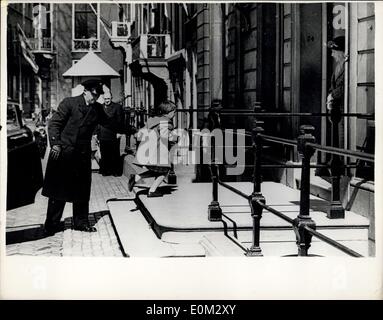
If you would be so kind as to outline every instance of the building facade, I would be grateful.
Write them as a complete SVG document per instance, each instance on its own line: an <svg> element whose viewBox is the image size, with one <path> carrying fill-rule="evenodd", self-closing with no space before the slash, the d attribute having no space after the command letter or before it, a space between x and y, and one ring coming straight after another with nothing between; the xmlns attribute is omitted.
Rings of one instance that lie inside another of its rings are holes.
<svg viewBox="0 0 383 320"><path fill-rule="evenodd" d="M118 23L124 20L121 7L117 4L87 3L12 3L7 6L8 13L8 97L21 103L27 116L41 109L46 110L55 109L63 98L72 95L72 89L88 78L86 74L75 77L66 77L62 75L88 53L93 52L108 65L121 76L112 78L101 75L97 77L104 81L110 87L116 101L124 102L125 97L123 77L124 67L123 51L113 47L109 39L117 33ZM31 52L38 67L38 71L34 73L28 61L23 59L18 32L18 25L26 36L27 50ZM126 35L122 34L119 38L126 39ZM98 67L89 65L89 70Z"/></svg>
<svg viewBox="0 0 383 320"><path fill-rule="evenodd" d="M217 103L224 108L253 110L257 106L264 112L326 114L326 103L331 77L335 67L327 42L338 36L344 36L346 49L344 107L344 113L374 114L374 84L375 15L373 3L218 3L212 4L178 3L137 4L130 7L131 47L127 50L129 65L131 70L132 106L152 110L158 101L166 96L177 104L178 109L197 110L201 112L178 112L175 126L182 128L202 128L207 115L206 109ZM328 116L263 118L265 133L290 138L297 137L300 125L309 124L315 127L314 133L317 143L331 146L331 124ZM349 203L354 196L353 206L366 215L373 213L374 166L367 167L359 162L356 169L351 169L344 179L343 201ZM344 117L339 126L343 138L341 148L374 153L375 135L375 120L357 117ZM239 128L252 129L254 119L247 117L221 117L224 128ZM297 150L278 148L269 150L271 156L280 161L299 161ZM274 172L270 178L281 180L287 172ZM329 158L319 153L315 159L320 163L328 162Z"/></svg>
<svg viewBox="0 0 383 320"><path fill-rule="evenodd" d="M111 3L55 3L33 4L11 3L8 7L8 97L21 101L27 114L38 108L55 109L63 98L72 94L72 89L86 77L63 77L64 73L91 50L121 76L102 78L111 87L114 99L123 103L125 107L153 111L161 100L167 98L175 102L178 108L186 111L177 113L175 124L178 128L199 129L203 128L210 107L215 103L227 109L253 110L256 106L263 112L304 113L327 113L326 100L334 67L331 53L325 43L339 35L346 36L345 86L344 99L345 113L375 113L375 13L374 4L366 2L334 3L143 3L131 4L119 1ZM278 118L263 118L265 133L290 138L298 137L300 124L311 124L316 128L314 133L317 143L328 146L331 142L331 126L328 117L282 117ZM347 177L345 199L356 193L353 204L366 214L373 213L374 168L361 165L356 169L351 169ZM374 153L375 121L364 118L345 117L341 126L344 138L340 147ZM39 70L36 74L20 56L20 44L17 37L17 23L29 39ZM254 119L250 117L221 117L224 128L239 128L252 129ZM270 155L280 161L299 161L297 150L280 148L270 150ZM324 155L315 155L318 162L328 161ZM277 172L272 175L274 179L281 179L284 173Z"/></svg>

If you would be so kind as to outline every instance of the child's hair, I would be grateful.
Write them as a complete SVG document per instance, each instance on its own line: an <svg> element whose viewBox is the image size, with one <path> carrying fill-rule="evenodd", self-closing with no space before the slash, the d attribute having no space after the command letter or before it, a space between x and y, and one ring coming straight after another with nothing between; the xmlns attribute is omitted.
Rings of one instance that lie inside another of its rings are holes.
<svg viewBox="0 0 383 320"><path fill-rule="evenodd" d="M157 109L157 114L160 115L164 115L169 113L175 110L176 109L176 105L172 102L168 100L164 101L165 102L160 103Z"/></svg>

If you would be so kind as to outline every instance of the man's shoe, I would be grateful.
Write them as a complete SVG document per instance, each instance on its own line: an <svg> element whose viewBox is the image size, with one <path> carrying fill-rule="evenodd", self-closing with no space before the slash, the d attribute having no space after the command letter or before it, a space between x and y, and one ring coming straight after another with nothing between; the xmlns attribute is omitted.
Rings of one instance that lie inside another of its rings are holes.
<svg viewBox="0 0 383 320"><path fill-rule="evenodd" d="M153 191L155 192L148 192L147 198L148 196L148 198L155 197L162 197L163 195L162 193L158 191Z"/></svg>
<svg viewBox="0 0 383 320"><path fill-rule="evenodd" d="M54 234L59 232L64 231L64 227L60 225L59 226L53 227L48 227L44 226L43 229L43 236L47 237L49 236L53 236Z"/></svg>
<svg viewBox="0 0 383 320"><path fill-rule="evenodd" d="M97 229L96 228L92 226L81 225L79 226L74 226L74 228L73 229L77 231L88 232L97 232Z"/></svg>

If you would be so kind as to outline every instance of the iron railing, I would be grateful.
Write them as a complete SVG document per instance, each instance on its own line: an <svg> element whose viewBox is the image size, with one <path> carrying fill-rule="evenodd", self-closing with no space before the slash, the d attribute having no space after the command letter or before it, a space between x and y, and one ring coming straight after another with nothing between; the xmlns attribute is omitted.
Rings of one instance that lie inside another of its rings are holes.
<svg viewBox="0 0 383 320"><path fill-rule="evenodd" d="M308 256L308 250L311 245L312 235L353 257L362 257L362 255L317 231L315 222L310 216L310 169L315 167L311 165L311 158L316 150L332 154L332 160L330 166L314 166L318 167L330 167L332 175L332 197L328 214L328 218L344 218L344 210L340 201L339 179L344 168L339 160L341 156L354 158L374 163L374 155L351 150L347 150L336 147L323 146L315 143L314 127L310 125L304 125L300 127L300 133L296 140L292 140L273 136L265 135L260 121L254 121L255 125L251 133L254 153L253 176L253 192L249 195L220 180L218 166L215 162L214 152L212 152L211 172L212 180L212 200L208 208L208 217L210 221L218 221L222 219L222 212L218 199L218 184L223 187L248 200L253 221L253 237L251 248L246 252L246 256L262 256L262 251L260 245L260 225L263 208L291 224L296 236L296 241L298 248L298 256ZM281 212L267 205L266 200L261 191L261 169L266 166L262 164L262 150L265 143L273 143L296 147L302 159L302 165L294 166L301 168L301 182L299 215L293 220ZM333 119L332 136L337 138L337 123L340 119L340 114L329 114ZM374 116L363 114L349 114L345 116L368 118ZM308 114L285 114L282 116L308 116ZM236 112L229 112L228 114L237 116ZM275 116L270 113L264 116ZM214 119L219 119L216 114ZM321 113L316 116L323 116Z"/></svg>
<svg viewBox="0 0 383 320"><path fill-rule="evenodd" d="M52 39L51 37L40 37L38 38L29 38L28 41L31 46L33 52L53 52Z"/></svg>
<svg viewBox="0 0 383 320"><path fill-rule="evenodd" d="M221 127L220 116L253 116L255 124L251 132L246 132L245 135L252 138L252 146L246 146L253 149L254 156L253 171L253 192L249 195L220 180L218 166L223 164L215 164L215 148L211 148L211 161L210 165L212 185L212 200L208 207L208 220L213 221L222 221L222 211L218 199L218 185L219 185L246 199L250 206L253 223L251 248L246 251L246 256L262 256L262 251L260 245L260 225L263 209L268 211L291 224L296 236L296 241L298 248L298 256L307 256L313 236L327 243L337 249L353 257L362 257L362 255L317 231L315 222L311 218L309 213L310 203L310 168L323 168L330 169L332 181L332 190L331 201L328 212L328 218L344 218L344 209L340 201L340 178L346 167L355 168L358 163L350 163L345 166L339 157L354 158L374 163L374 155L357 151L341 149L338 144L339 131L338 126L342 117L353 117L361 119L374 119L374 114L352 113L342 113L335 111L328 113L279 113L259 112L259 105L252 113L247 109L222 109L218 108L176 109L177 113L189 113L191 125L194 112L204 112L209 113L207 117L212 129ZM262 168L301 168L301 181L299 215L293 220L283 213L267 205L266 200L261 191L261 176ZM315 144L314 127L310 125L304 125L300 127L300 133L296 140L289 139L263 134L262 121L256 120L263 117L329 117L331 124L332 147ZM262 164L262 150L265 143L284 145L297 148L302 160L302 165L276 164ZM150 113L143 108L127 108L128 123L139 128L143 127ZM316 150L331 154L332 158L329 164L311 164L311 158ZM174 184L176 179L173 168L171 174Z"/></svg>
<svg viewBox="0 0 383 320"><path fill-rule="evenodd" d="M93 38L89 38L91 39L73 39L72 42L72 51L81 52L96 51L100 50L100 43L99 39Z"/></svg>

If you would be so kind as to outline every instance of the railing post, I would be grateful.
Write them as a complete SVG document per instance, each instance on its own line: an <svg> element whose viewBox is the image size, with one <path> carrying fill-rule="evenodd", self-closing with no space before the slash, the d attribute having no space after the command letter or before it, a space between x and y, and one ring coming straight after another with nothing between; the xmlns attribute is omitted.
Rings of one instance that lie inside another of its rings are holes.
<svg viewBox="0 0 383 320"><path fill-rule="evenodd" d="M212 183L212 197L213 197L212 201L208 207L208 220L211 221L218 221L222 220L222 210L220 207L218 200L218 169L217 165L213 162L210 167L211 171Z"/></svg>
<svg viewBox="0 0 383 320"><path fill-rule="evenodd" d="M345 211L343 207L341 202L340 189L340 183L341 177L344 173L344 165L341 160L339 155L332 154L330 166L331 177L332 181L331 198L331 204L329 209L327 213L327 217L331 219L337 219L345 217ZM339 148L339 124L341 120L341 110L333 108L330 114L330 120L332 125L331 130L331 142L333 147Z"/></svg>
<svg viewBox="0 0 383 320"><path fill-rule="evenodd" d="M193 128L193 116L194 118L192 106L190 106L189 109L189 124L188 128L189 144L189 151L193 151Z"/></svg>
<svg viewBox="0 0 383 320"><path fill-rule="evenodd" d="M131 108L127 107L123 109L124 111L124 127L126 131L128 127L129 129L131 124L130 117L130 109ZM126 149L130 148L130 140L131 134L129 132L125 132L126 140Z"/></svg>
<svg viewBox="0 0 383 320"><path fill-rule="evenodd" d="M265 204L265 200L264 196L260 193L253 193L249 201L253 223L252 245L250 249L246 252L245 256L263 256L262 251L260 247L260 223L262 216L263 207L260 203Z"/></svg>
<svg viewBox="0 0 383 320"><path fill-rule="evenodd" d="M137 109L135 109L135 125L137 129L140 129L139 122L139 110Z"/></svg>
<svg viewBox="0 0 383 320"><path fill-rule="evenodd" d="M130 110L129 120L130 122L129 121L130 125L131 125L137 128L138 129L136 126L135 119L135 109L131 107Z"/></svg>
<svg viewBox="0 0 383 320"><path fill-rule="evenodd" d="M259 121L255 120L255 126L252 130L253 150L254 158L253 181L253 194L262 192L261 191L261 185L262 179L261 170L262 153L263 141L261 137L260 136L264 131L264 129L259 125L263 125L263 121Z"/></svg>
<svg viewBox="0 0 383 320"><path fill-rule="evenodd" d="M173 185L177 184L177 177L174 170L174 165L172 161L170 165L170 167L171 165L170 170L167 177L167 183L170 184L175 184Z"/></svg>
<svg viewBox="0 0 383 320"><path fill-rule="evenodd" d="M255 126L252 131L254 159L253 184L253 192L249 201L253 223L253 227L252 244L251 248L246 252L246 256L263 256L260 246L260 222L262 215L263 208L260 203L265 204L265 199L261 192L261 168L262 146L262 139L260 135L264 130L259 124L264 123L261 121L255 121Z"/></svg>
<svg viewBox="0 0 383 320"><path fill-rule="evenodd" d="M211 163L210 168L211 172L212 184L212 193L213 199L208 208L208 217L209 221L218 221L222 220L222 210L219 205L218 198L218 181L219 177L218 166L216 162L216 141L214 141L214 146L213 148L212 137L211 137L210 141ZM217 112L217 105L218 101L214 101L208 115L209 123L209 129L212 133L213 129L220 128L219 116Z"/></svg>
<svg viewBox="0 0 383 320"><path fill-rule="evenodd" d="M140 128L144 127L145 125L145 109L141 109L139 115L139 120L140 118L139 122Z"/></svg>
<svg viewBox="0 0 383 320"><path fill-rule="evenodd" d="M315 138L312 134L315 129L313 126L307 125L300 126L301 133L297 140L298 142L298 151L302 158L301 182L300 203L300 211L298 216L293 220L293 228L296 235L298 250L298 256L307 256L309 247L311 246L311 241L312 235L306 231L305 226L308 226L314 230L316 227L315 223L309 215L310 205L310 160L314 153L314 149L306 145L307 142L315 143Z"/></svg>
<svg viewBox="0 0 383 320"><path fill-rule="evenodd" d="M124 107L125 119L125 129L127 130L125 135L126 139L126 141L125 152L128 154L133 154L134 152L131 145L131 138L133 134L130 129L132 125L133 127L134 125L134 117L132 122L132 110L134 110L130 107L126 107L125 109Z"/></svg>

